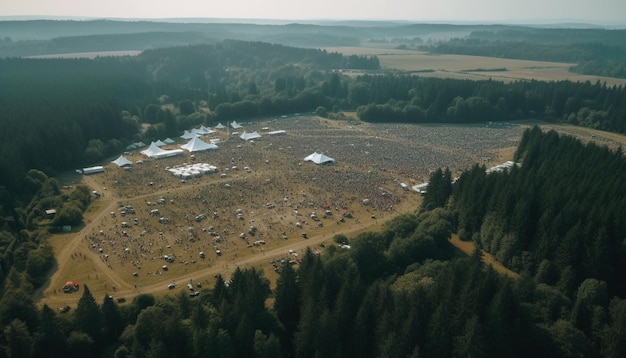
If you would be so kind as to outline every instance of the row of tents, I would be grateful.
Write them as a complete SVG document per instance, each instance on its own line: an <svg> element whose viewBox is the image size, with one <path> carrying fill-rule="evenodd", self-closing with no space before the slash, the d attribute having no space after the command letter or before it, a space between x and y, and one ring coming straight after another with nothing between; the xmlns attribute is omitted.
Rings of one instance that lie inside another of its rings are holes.
<svg viewBox="0 0 626 358"><path fill-rule="evenodd" d="M186 144L187 148L184 148L191 152L210 149L217 149L216 144L202 142L199 138L196 137ZM318 164L334 163L335 159L320 153L315 152L304 158L304 161L309 161ZM182 150L179 149L175 150L166 151L156 146L151 145L151 147L141 153L150 156L150 154L157 150L161 150L161 152L155 152L157 153L154 158L164 157L162 153L167 152L179 151L182 155ZM120 167L131 165L132 161L129 160L122 155L112 162Z"/></svg>

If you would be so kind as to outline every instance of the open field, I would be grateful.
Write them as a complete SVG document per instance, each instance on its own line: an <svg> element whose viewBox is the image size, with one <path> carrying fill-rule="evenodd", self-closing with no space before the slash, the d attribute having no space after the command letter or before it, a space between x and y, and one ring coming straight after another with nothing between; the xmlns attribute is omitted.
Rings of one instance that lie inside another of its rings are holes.
<svg viewBox="0 0 626 358"><path fill-rule="evenodd" d="M398 182L416 184L426 180L431 170L448 166L455 176L476 162L490 166L510 159L524 129L535 122L464 125L398 125L334 121L304 116L284 119L244 123L247 131L286 130L286 136L264 136L254 142L246 142L227 132L219 131L215 136L221 139L218 150L195 154L195 161L218 166L218 172L182 182L164 169L192 161L190 155L151 161L135 151L126 156L133 161L143 160L143 164L134 164L132 169L122 169L112 164L105 165L106 172L89 176L69 176L74 185L81 181L103 194L85 214L85 226L78 232L56 235L51 240L58 263L49 283L40 293L39 302L54 308L77 303L81 293L66 294L60 289L66 281L74 280L87 285L98 300L106 294L129 299L140 293L164 294L186 290L186 282L212 286L216 273L228 278L236 267L259 267L273 283L277 275L271 260L297 260L307 247L322 252L324 246L333 245L332 237L340 232L352 237L360 232L379 229L386 220L400 213L413 211L419 207L422 198L416 193L403 191ZM322 152L338 160L335 164L320 166L301 160L314 151ZM588 139L603 140L610 137L601 132L594 132ZM173 262L165 262L164 254L175 258ZM173 290L166 289L171 282L178 286ZM169 219L167 223L159 223L161 217ZM318 215L317 221L310 216L314 212ZM251 226L255 227L254 235L249 232ZM199 214L207 217L195 221Z"/></svg>
<svg viewBox="0 0 626 358"><path fill-rule="evenodd" d="M54 54L27 56L27 58L32 58L47 59L51 58L60 59L69 59L84 58L93 59L97 57L110 57L131 56L135 56L139 55L143 51L135 50L127 50L123 51L108 51L86 52L56 54Z"/></svg>
<svg viewBox="0 0 626 358"><path fill-rule="evenodd" d="M427 77L452 78L478 80L490 79L508 82L519 80L528 80L532 79L546 81L570 80L576 82L582 82L589 81L593 83L597 81L604 82L608 85L621 85L626 84L626 79L575 74L567 70L575 64L541 61L518 60L477 56L453 55L438 55L420 51L402 50L383 48L353 47L334 47L325 49L330 52L337 52L347 55L374 55L378 56L382 68L418 73L420 76Z"/></svg>

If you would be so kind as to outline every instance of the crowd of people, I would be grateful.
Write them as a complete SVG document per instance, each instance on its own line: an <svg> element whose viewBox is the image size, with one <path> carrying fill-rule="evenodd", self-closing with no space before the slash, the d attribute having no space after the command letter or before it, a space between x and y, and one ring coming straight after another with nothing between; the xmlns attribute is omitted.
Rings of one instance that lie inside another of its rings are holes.
<svg viewBox="0 0 626 358"><path fill-rule="evenodd" d="M400 202L420 197L417 193L404 191L399 182L417 183L427 180L430 172L440 167L447 167L456 172L482 161L497 160L497 149L516 146L524 128L516 125L494 128L487 126L432 126L360 124L356 122L333 121L312 117L293 117L286 119L243 123L246 129L259 131L262 137L254 141L245 141L225 130L217 131L220 149L189 155L155 160L143 157L138 151L126 155L134 164L128 169L107 165L104 173L96 174L95 182L111 190L118 197L119 211L105 217L85 238L85 244L112 270L122 270L132 283L132 276L190 272L200 267L235 264L240 257L250 254L262 254L266 247L282 246L284 241L325 233L340 233L343 227L385 214L392 215ZM186 180L175 178L165 169L195 161L217 166L218 172ZM302 160L316 150L335 159L335 164L318 165ZM266 133L272 130L285 130L285 136L270 136ZM132 206L135 214L120 215L121 209ZM164 256L173 258L173 262L165 261ZM263 245L253 244L262 241Z"/></svg>

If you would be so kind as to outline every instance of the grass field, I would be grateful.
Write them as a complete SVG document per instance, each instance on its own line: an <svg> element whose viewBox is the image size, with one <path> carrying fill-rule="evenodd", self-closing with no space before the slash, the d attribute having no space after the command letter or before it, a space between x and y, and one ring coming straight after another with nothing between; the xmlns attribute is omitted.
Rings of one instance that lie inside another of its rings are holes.
<svg viewBox="0 0 626 358"><path fill-rule="evenodd" d="M478 80L489 79L498 80L507 82L519 80L528 80L532 79L547 81L568 80L578 82L589 81L593 83L597 81L604 82L610 85L621 85L626 84L626 79L620 79L608 77L582 75L569 72L569 68L575 64L541 61L516 60L478 56L452 55L438 55L420 51L402 50L383 48L357 47L334 47L325 49L330 52L337 52L347 55L377 55L383 69L413 72L425 77L453 78Z"/></svg>
<svg viewBox="0 0 626 358"><path fill-rule="evenodd" d="M204 287L210 287L218 273L228 278L235 268L259 267L273 284L277 276L271 260L298 260L289 250L299 255L308 247L320 252L332 243L332 236L342 233L351 238L360 232L380 229L384 222L395 215L416 210L422 201L418 193L403 191L398 183L417 184L427 179L430 172L440 167L449 167L456 175L476 162L491 166L511 159L523 130L540 122L529 121L493 126L485 124L462 125L418 125L372 124L327 120L316 117L293 117L285 120L272 119L244 124L247 131L286 130L286 136L274 137L266 135L254 142L245 142L226 132L219 132L220 148L216 151L195 153L195 161L216 165L220 172L184 181L173 177L165 168L193 161L189 155L152 161L134 151L126 156L133 161L143 160L143 164L134 164L132 169L121 169L112 164L105 165L105 173L82 177L71 173L62 178L64 185L82 182L104 194L85 213L85 225L79 231L54 236L51 240L58 263L48 284L39 292L37 300L54 308L77 303L81 293L65 294L60 289L66 281L74 280L87 285L98 300L106 294L129 299L140 293L165 294L187 290L186 283L202 283ZM622 136L577 127L545 125L549 128L613 147L625 142ZM315 150L337 159L336 164L319 166L302 160ZM132 207L136 213L121 217L121 208ZM172 264L162 259L164 255L176 257ZM158 223L161 216L172 220L166 224ZM198 214L207 214L207 219L195 220ZM311 212L317 212L319 222L310 217ZM173 290L166 289L171 282L178 286ZM150 215L153 209L159 209L159 216ZM249 231L252 225L257 229L253 236ZM162 196L164 205L156 204ZM243 218L236 217L239 209Z"/></svg>

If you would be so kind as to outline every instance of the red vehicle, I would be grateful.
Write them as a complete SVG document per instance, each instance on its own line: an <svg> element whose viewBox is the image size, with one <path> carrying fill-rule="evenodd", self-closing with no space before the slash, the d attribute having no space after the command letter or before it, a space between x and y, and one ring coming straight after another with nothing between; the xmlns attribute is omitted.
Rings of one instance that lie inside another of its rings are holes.
<svg viewBox="0 0 626 358"><path fill-rule="evenodd" d="M70 293L75 292L79 290L79 283L75 281L67 281L63 287L63 291L66 293Z"/></svg>

